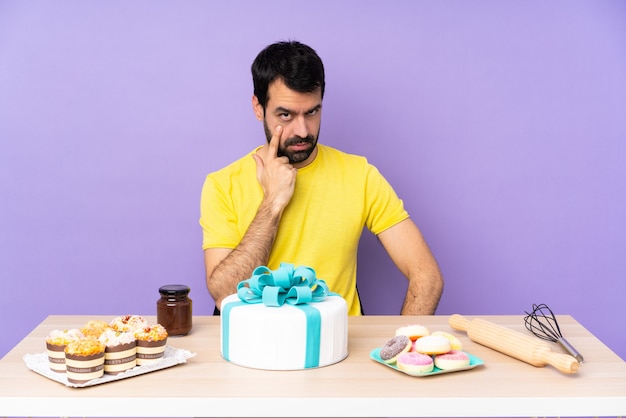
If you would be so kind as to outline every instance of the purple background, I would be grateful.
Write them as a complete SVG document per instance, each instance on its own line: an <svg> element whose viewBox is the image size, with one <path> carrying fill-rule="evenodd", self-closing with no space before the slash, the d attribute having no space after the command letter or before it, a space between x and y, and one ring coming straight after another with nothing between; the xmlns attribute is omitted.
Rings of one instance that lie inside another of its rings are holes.
<svg viewBox="0 0 626 418"><path fill-rule="evenodd" d="M262 127L252 115L250 65L259 49L277 40L296 39L312 45L326 62L327 82L321 142L351 152L366 155L392 183L429 242L447 282L437 314L523 314L534 303L547 303L559 314L571 314L620 356L626 358L623 299L626 288L626 169L626 1L378 1L258 2L158 1L58 2L0 0L0 261L2 333L0 355L4 355L48 314L154 314L159 286L176 282L191 285L195 315L211 314L213 306L204 282L199 215L200 190L206 174L223 166L264 141ZM365 233L359 257L359 282L367 314L398 314L406 284L370 233Z"/></svg>

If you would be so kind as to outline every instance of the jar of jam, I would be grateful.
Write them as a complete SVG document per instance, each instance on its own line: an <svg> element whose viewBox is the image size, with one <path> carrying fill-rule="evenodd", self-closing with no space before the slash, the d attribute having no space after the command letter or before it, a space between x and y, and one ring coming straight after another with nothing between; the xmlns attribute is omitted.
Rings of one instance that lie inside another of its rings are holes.
<svg viewBox="0 0 626 418"><path fill-rule="evenodd" d="M192 329L192 302L188 296L190 289L188 286L175 284L176 285L166 285L159 288L160 298L157 302L157 322L165 328L170 336L178 336L185 335Z"/></svg>

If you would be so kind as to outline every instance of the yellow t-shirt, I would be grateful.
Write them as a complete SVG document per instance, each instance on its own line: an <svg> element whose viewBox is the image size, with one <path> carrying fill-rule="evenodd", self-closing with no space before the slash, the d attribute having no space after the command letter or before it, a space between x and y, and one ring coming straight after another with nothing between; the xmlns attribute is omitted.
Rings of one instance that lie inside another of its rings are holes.
<svg viewBox="0 0 626 418"><path fill-rule="evenodd" d="M349 154L318 144L318 154L311 164L298 170L293 197L283 213L267 267L273 270L278 268L281 262L292 263L295 267L308 266L314 269L318 278L324 280L332 291L345 297L350 315L360 315L361 309L356 287L356 266L358 245L364 226L376 235L408 217L402 201L379 171L363 157ZM256 177L256 164L250 153L226 167L207 176L202 190L200 223L203 229L203 249L214 248L235 248L240 242L255 216L263 196L263 191Z"/></svg>

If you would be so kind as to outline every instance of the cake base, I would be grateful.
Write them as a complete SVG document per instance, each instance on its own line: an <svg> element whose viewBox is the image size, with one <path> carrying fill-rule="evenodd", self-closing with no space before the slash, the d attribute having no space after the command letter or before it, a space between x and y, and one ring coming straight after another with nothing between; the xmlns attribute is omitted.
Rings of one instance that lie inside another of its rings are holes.
<svg viewBox="0 0 626 418"><path fill-rule="evenodd" d="M252 368L270 370L299 370L326 366L340 362L348 356L348 327L347 304L341 296L329 296L320 302L295 305L285 304L279 307L269 307L260 303L252 304L242 302L235 293L224 299L221 306L221 353L223 358L235 364Z"/></svg>

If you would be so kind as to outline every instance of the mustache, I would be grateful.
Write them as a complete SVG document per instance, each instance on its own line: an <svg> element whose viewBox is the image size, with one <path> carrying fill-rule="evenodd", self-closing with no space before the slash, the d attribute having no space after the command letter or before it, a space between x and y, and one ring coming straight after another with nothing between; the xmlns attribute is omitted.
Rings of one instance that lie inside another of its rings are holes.
<svg viewBox="0 0 626 418"><path fill-rule="evenodd" d="M315 139L313 135L309 135L305 137L303 137L295 136L287 139L284 143L285 148L286 147L302 143L313 143Z"/></svg>

